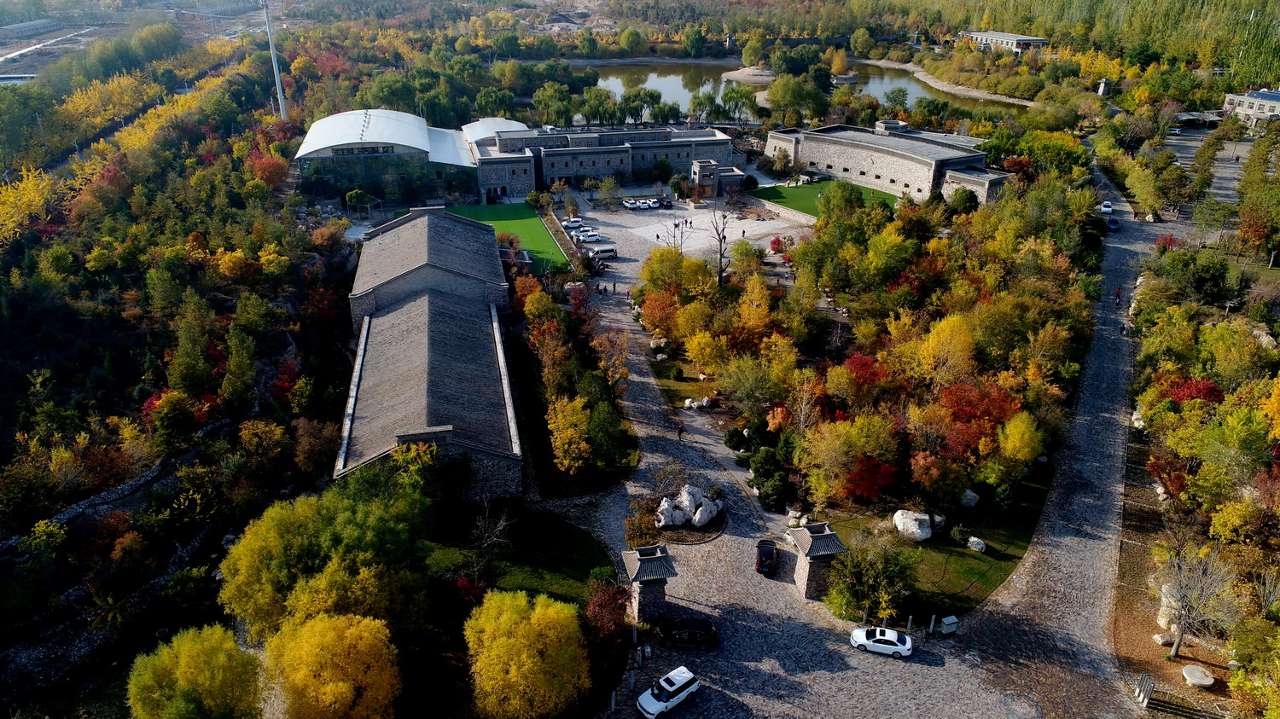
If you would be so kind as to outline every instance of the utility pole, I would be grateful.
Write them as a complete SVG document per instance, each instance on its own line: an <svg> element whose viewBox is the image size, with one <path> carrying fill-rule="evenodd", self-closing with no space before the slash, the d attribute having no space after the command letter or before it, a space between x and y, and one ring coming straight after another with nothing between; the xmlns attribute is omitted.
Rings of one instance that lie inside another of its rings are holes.
<svg viewBox="0 0 1280 719"><path fill-rule="evenodd" d="M273 36L268 0L263 0L263 5L268 42L274 76L275 84L281 119L285 121L289 119L283 91L278 61Z"/></svg>

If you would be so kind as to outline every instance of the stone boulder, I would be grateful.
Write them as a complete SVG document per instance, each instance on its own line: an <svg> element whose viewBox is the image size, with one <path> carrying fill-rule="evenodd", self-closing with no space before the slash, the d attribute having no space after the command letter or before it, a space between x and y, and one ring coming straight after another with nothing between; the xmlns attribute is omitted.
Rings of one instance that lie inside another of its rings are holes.
<svg viewBox="0 0 1280 719"><path fill-rule="evenodd" d="M895 512L893 516L893 523L895 528L901 536L916 542L923 542L932 536L932 528L927 514L904 509ZM934 526L941 528L945 519L939 515L934 515Z"/></svg>
<svg viewBox="0 0 1280 719"><path fill-rule="evenodd" d="M1177 601L1173 594L1173 590L1171 584L1163 584L1160 589L1160 606L1156 620L1157 624L1163 629L1169 630L1174 621L1174 613L1177 608Z"/></svg>
<svg viewBox="0 0 1280 719"><path fill-rule="evenodd" d="M692 520L692 524L696 527L703 527L717 516L719 508L716 502L712 501L706 501L701 504L693 515Z"/></svg>
<svg viewBox="0 0 1280 719"><path fill-rule="evenodd" d="M680 491L675 501L677 507L692 516L703 503L705 499L702 490L689 484L685 484Z"/></svg>
<svg viewBox="0 0 1280 719"><path fill-rule="evenodd" d="M979 500L979 495L971 490L966 488L961 495L959 502L962 507L967 508L972 508L976 506Z"/></svg>
<svg viewBox="0 0 1280 719"><path fill-rule="evenodd" d="M1174 633L1170 632L1160 633L1152 635L1153 642L1159 646L1172 646L1176 638Z"/></svg>
<svg viewBox="0 0 1280 719"><path fill-rule="evenodd" d="M1185 665L1182 672L1186 685L1202 689L1211 687L1215 681L1214 676L1201 665Z"/></svg>
<svg viewBox="0 0 1280 719"><path fill-rule="evenodd" d="M968 549L980 553L984 553L986 548L985 542L976 536L970 536L967 541L967 545Z"/></svg>
<svg viewBox="0 0 1280 719"><path fill-rule="evenodd" d="M682 510L669 498L664 497L661 501L657 510L655 520L655 527L662 528L680 526L688 522L689 514Z"/></svg>

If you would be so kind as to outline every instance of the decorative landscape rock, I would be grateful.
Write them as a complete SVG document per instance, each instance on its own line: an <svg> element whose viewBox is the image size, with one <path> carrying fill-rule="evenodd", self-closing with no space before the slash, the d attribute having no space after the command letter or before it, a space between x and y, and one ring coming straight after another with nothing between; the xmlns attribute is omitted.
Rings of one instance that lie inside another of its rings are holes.
<svg viewBox="0 0 1280 719"><path fill-rule="evenodd" d="M1151 636L1154 643L1160 646L1172 646L1175 640L1175 634L1171 633L1158 633Z"/></svg>
<svg viewBox="0 0 1280 719"><path fill-rule="evenodd" d="M968 549L981 553L985 553L986 546L985 542L976 536L971 536L968 538L967 545Z"/></svg>
<svg viewBox="0 0 1280 719"><path fill-rule="evenodd" d="M932 531L934 527L940 528L944 525L945 519L942 515L934 515L933 526L931 527L928 514L903 509L895 512L893 516L893 524L900 535L915 542L922 542L928 540L932 535Z"/></svg>
<svg viewBox="0 0 1280 719"><path fill-rule="evenodd" d="M722 508L719 502L706 497L700 488L685 484L675 499L667 497L662 498L655 515L655 526L659 528L676 527L691 523L696 527L704 526L715 518Z"/></svg>
<svg viewBox="0 0 1280 719"><path fill-rule="evenodd" d="M965 508L972 508L977 505L979 499L979 495L970 489L966 488L963 492L959 501L960 505Z"/></svg>
<svg viewBox="0 0 1280 719"><path fill-rule="evenodd" d="M1173 614L1177 607L1177 603L1171 584L1163 584L1160 589L1160 598L1161 602L1156 621L1159 626L1163 629L1170 630L1173 620Z"/></svg>
<svg viewBox="0 0 1280 719"><path fill-rule="evenodd" d="M1183 668L1182 672L1186 685L1198 688L1209 688L1214 684L1215 680L1212 674L1203 667L1199 665L1188 665Z"/></svg>

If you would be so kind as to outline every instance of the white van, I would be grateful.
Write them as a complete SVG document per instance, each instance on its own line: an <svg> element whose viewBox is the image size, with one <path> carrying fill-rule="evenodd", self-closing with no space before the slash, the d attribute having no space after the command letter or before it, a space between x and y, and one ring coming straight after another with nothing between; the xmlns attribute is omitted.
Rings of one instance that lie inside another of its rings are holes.
<svg viewBox="0 0 1280 719"><path fill-rule="evenodd" d="M608 245L588 248L585 251L588 256L597 259L604 259L609 258L616 259L618 256L616 246Z"/></svg>

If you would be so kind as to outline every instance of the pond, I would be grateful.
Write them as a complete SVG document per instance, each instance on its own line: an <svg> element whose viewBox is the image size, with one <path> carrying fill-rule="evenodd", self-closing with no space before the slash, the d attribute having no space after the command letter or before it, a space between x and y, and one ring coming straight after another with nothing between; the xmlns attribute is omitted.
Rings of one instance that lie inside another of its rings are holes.
<svg viewBox="0 0 1280 719"><path fill-rule="evenodd" d="M722 73L739 68L738 62L717 63L647 63L639 61L635 64L598 66L599 77L598 86L609 89L619 96L627 89L641 86L659 91L664 102L675 102L683 109L688 109L689 101L694 94L710 91L719 99L724 89L734 83L721 78ZM921 97L943 99L968 109L986 108L1001 110L1019 110L1016 106L961 97L936 89L919 81L909 71L868 65L854 64L852 70L858 79L856 87L861 93L870 94L883 101L888 92L899 87L906 89L910 103Z"/></svg>

